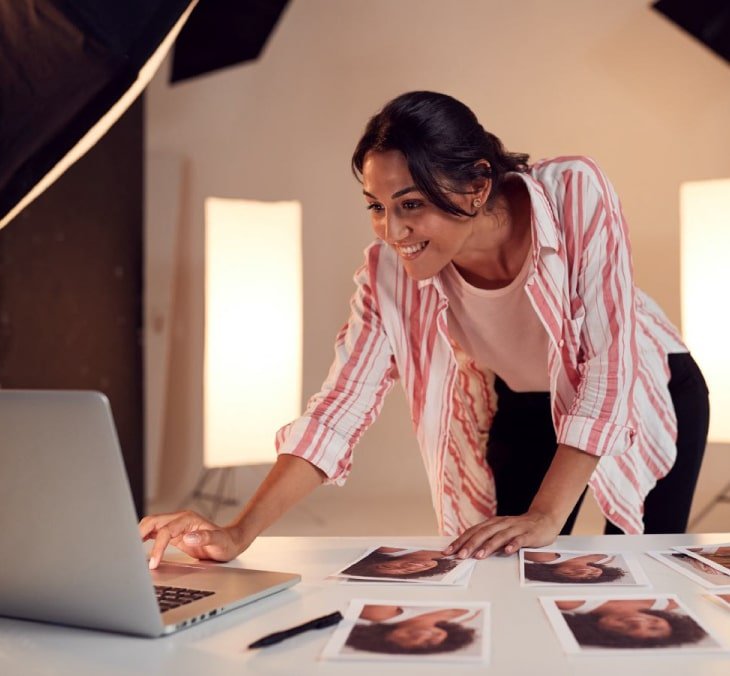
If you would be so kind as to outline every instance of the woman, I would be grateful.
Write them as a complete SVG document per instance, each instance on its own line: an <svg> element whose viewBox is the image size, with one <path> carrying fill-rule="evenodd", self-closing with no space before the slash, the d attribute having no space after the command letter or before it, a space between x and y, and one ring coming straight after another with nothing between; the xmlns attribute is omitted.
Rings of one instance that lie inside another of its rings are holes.
<svg viewBox="0 0 730 676"><path fill-rule="evenodd" d="M699 642L708 635L691 617L676 612L678 604L670 599L615 600L607 601L601 599L593 601L555 601L577 641L582 645L622 648L650 648Z"/></svg>
<svg viewBox="0 0 730 676"><path fill-rule="evenodd" d="M524 572L526 579L534 581L562 583L602 583L614 581L625 576L626 571L621 568L607 565L613 561L614 556L605 554L569 555L553 552L533 552L524 552Z"/></svg>
<svg viewBox="0 0 730 676"><path fill-rule="evenodd" d="M456 651L472 643L476 631L452 620L462 617L470 612L465 609L445 609L428 612L412 612L406 618L403 609L395 606L365 605L360 615L360 622L354 626L346 641L346 646L363 651L390 654L429 654Z"/></svg>
<svg viewBox="0 0 730 676"><path fill-rule="evenodd" d="M227 560L237 555L285 511L323 482L342 483L350 471L352 448L380 410L385 395L398 376L405 390L428 475L440 531L455 538L444 553L482 558L496 552L550 544L560 532L569 532L588 483L614 532L683 532L705 445L708 420L707 390L701 375L674 328L654 302L634 287L627 231L617 196L602 171L587 158L559 158L528 165L528 155L508 153L465 105L446 95L415 91L395 98L370 120L353 156L353 170L360 180L377 241L366 250L366 261L357 273L350 318L336 338L334 362L320 392L311 398L302 417L277 432L277 462L239 517L223 528L190 511L144 518L139 526L143 538L155 538L149 565L155 568L170 541L194 557Z"/></svg>

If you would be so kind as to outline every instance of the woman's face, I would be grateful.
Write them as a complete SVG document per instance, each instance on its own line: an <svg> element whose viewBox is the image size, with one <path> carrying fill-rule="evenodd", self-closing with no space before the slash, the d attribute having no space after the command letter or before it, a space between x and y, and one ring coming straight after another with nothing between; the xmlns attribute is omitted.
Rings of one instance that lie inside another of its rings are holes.
<svg viewBox="0 0 730 676"><path fill-rule="evenodd" d="M364 193L370 212L375 235L392 247L401 259L407 273L412 279L421 280L434 276L462 252L472 231L471 219L447 214L428 201L415 185L407 165L406 158L400 151L371 152L366 155L362 172ZM469 195L451 194L449 198L467 211L471 210Z"/></svg>
<svg viewBox="0 0 730 676"><path fill-rule="evenodd" d="M671 625L663 618L639 611L632 611L624 613L612 613L603 615L598 622L599 626L607 631L635 638L665 638L671 634Z"/></svg>
<svg viewBox="0 0 730 676"><path fill-rule="evenodd" d="M709 565L697 559L687 557L686 561L696 569L701 572L711 574L716 574L720 573L716 569Z"/></svg>
<svg viewBox="0 0 730 676"><path fill-rule="evenodd" d="M402 575L422 572L434 568L438 565L438 561L430 559L424 560L415 560L404 557L398 557L391 560L384 561L373 564L372 569L376 572L389 575Z"/></svg>
<svg viewBox="0 0 730 676"><path fill-rule="evenodd" d="M718 552L716 553L707 553L703 554L704 557L712 561L717 564L721 565L725 567L730 567L730 554L722 552Z"/></svg>
<svg viewBox="0 0 730 676"><path fill-rule="evenodd" d="M601 577L603 571L599 568L591 565L579 563L567 562L566 563L556 564L557 572L561 577L570 580L580 580L595 579Z"/></svg>
<svg viewBox="0 0 730 676"><path fill-rule="evenodd" d="M413 648L429 646L436 646L442 643L448 636L447 631L439 627L432 625L411 624L404 622L387 634L386 640L405 648Z"/></svg>

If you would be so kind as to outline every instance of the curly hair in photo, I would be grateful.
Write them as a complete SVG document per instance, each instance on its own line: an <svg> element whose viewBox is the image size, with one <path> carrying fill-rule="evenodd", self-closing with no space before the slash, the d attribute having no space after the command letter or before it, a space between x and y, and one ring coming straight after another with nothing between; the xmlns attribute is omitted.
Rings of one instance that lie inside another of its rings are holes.
<svg viewBox="0 0 730 676"><path fill-rule="evenodd" d="M347 575L371 577L393 577L397 576L400 579L407 579L427 577L444 574L452 570L459 564L459 560L445 557L432 559L438 563L435 567L422 571L401 574L393 573L385 574L374 569L375 566L380 563L393 561L399 558L375 551L370 554L362 560L355 563L342 571L342 574Z"/></svg>
<svg viewBox="0 0 730 676"><path fill-rule="evenodd" d="M532 581L562 583L576 583L575 579L561 573L560 566L543 563L526 562L524 565L524 572L526 578ZM595 563L588 563L587 565L598 569L602 571L601 575L594 578L587 578L579 580L581 584L588 583L602 583L614 581L623 577L626 575L626 571L618 567L611 567L603 564Z"/></svg>
<svg viewBox="0 0 730 676"><path fill-rule="evenodd" d="M634 637L606 630L598 625L602 615L598 613L562 613L565 619L579 644L584 645L620 648L651 648L696 643L708 635L691 617L674 613L669 611L651 610L647 609L638 611L665 619L669 623L671 630L669 636L645 638Z"/></svg>
<svg viewBox="0 0 730 676"><path fill-rule="evenodd" d="M456 651L472 643L475 637L475 630L454 622L442 621L433 625L447 631L447 636L443 641L436 645L413 646L405 647L389 639L390 634L402 623L379 623L367 625L355 625L346 641L346 645L354 649L370 652L389 654L430 654Z"/></svg>

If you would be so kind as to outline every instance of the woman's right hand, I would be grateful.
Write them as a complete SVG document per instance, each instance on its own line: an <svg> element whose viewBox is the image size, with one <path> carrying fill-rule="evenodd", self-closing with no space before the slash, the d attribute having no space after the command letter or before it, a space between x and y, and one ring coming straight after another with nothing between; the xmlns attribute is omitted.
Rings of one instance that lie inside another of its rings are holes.
<svg viewBox="0 0 730 676"><path fill-rule="evenodd" d="M237 519L228 526L220 526L191 511L185 511L147 516L140 521L139 530L143 541L154 539L149 562L150 570L158 566L168 545L172 544L194 558L225 562L235 558L251 544L257 535L274 523L288 508L310 493L324 481L325 474L308 461L290 454L281 454L276 462Z"/></svg>
<svg viewBox="0 0 730 676"><path fill-rule="evenodd" d="M190 556L201 560L205 559L223 562L231 560L247 548L250 543L242 534L240 526L221 526L209 521L194 511L183 511L174 513L145 516L139 523L139 531L143 541L155 539L149 558L149 569L157 568L168 545L171 544Z"/></svg>

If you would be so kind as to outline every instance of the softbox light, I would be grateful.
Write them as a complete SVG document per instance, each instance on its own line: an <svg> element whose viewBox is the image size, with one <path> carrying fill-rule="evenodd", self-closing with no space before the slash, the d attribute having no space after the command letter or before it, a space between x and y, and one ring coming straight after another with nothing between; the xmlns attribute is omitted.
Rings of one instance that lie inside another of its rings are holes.
<svg viewBox="0 0 730 676"><path fill-rule="evenodd" d="M198 0L22 0L0 0L0 228L5 225L87 151L110 128L142 91L171 47Z"/></svg>

